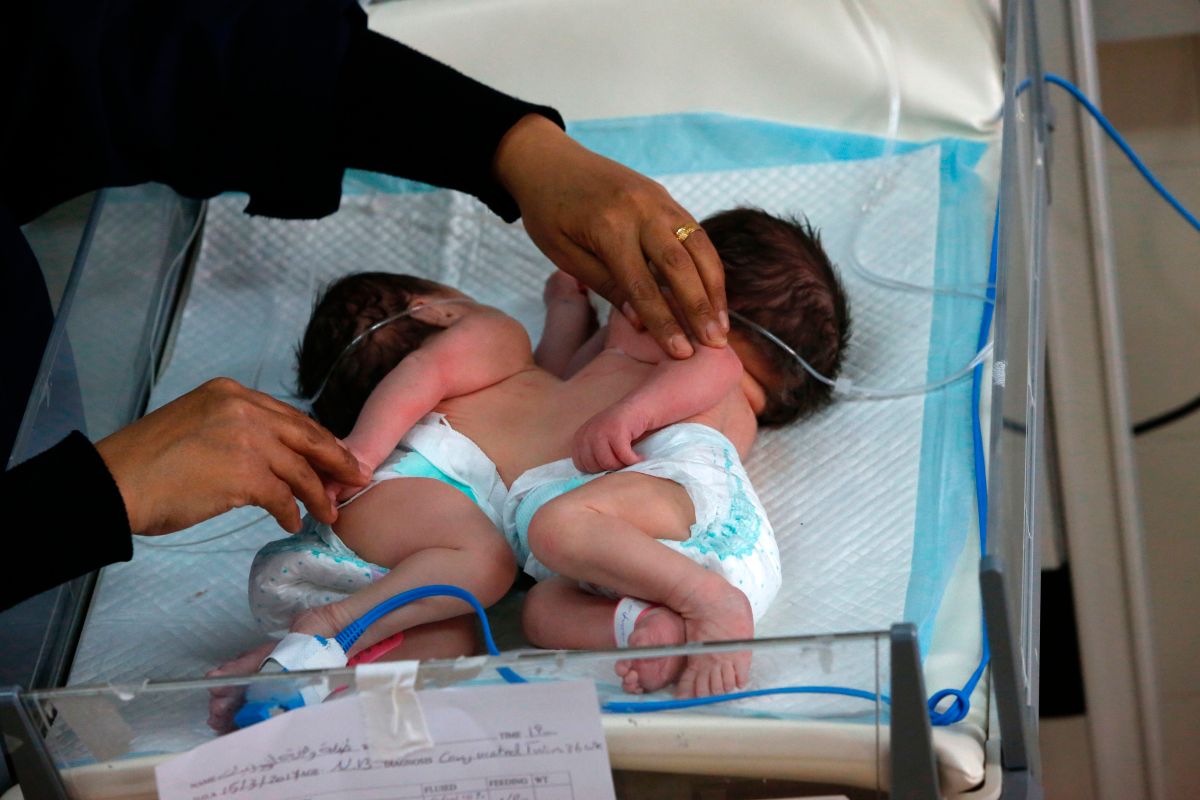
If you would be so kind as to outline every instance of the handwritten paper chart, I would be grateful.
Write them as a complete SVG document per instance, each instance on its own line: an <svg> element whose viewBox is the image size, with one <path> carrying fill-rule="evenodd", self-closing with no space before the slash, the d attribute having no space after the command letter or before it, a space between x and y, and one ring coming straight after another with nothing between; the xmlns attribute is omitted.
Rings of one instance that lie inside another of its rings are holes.
<svg viewBox="0 0 1200 800"><path fill-rule="evenodd" d="M435 690L417 693L433 745L395 758L372 758L363 720L360 695L300 709L200 746L156 768L160 800L213 800L243 796L263 800L398 800L612 800L615 796L594 686L586 681Z"/></svg>

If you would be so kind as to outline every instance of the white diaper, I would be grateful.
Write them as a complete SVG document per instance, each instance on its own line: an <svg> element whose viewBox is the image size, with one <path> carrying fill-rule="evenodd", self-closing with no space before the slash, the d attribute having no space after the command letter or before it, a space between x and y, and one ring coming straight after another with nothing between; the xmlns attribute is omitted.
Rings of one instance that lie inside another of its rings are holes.
<svg viewBox="0 0 1200 800"><path fill-rule="evenodd" d="M310 517L305 517L301 531L295 535L268 543L256 554L251 567L249 582L249 600L251 611L257 624L265 633L276 635L287 631L294 617L303 610L342 600L387 573L387 569L363 560L347 547L332 529Z"/></svg>
<svg viewBox="0 0 1200 800"><path fill-rule="evenodd" d="M249 601L255 621L265 632L274 634L288 630L293 618L303 610L339 601L387 573L389 569L361 560L329 527L307 516L299 534L269 543L258 552L252 564L249 585ZM372 483L359 496L384 481L407 477L418 477L439 480L466 494L500 529L507 490L492 461L469 439L452 428L442 414L429 414L411 428L396 450L374 473Z"/></svg>
<svg viewBox="0 0 1200 800"><path fill-rule="evenodd" d="M424 477L440 480L458 489L471 498L498 528L502 525L502 513L508 490L490 458L469 438L453 429L443 414L429 413L413 426L401 441L396 451L374 472L372 484L401 477Z"/></svg>
<svg viewBox="0 0 1200 800"><path fill-rule="evenodd" d="M641 473L670 480L683 487L694 504L695 522L686 541L660 540L663 544L721 576L744 592L749 600L756 620L762 616L781 586L780 559L773 531L733 444L716 429L693 423L681 423L656 431L633 447L644 460L619 471ZM569 458L531 469L514 481L503 509L504 531L524 571L540 581L554 575L528 550L528 526L535 513L547 502L606 473L586 474L576 469Z"/></svg>

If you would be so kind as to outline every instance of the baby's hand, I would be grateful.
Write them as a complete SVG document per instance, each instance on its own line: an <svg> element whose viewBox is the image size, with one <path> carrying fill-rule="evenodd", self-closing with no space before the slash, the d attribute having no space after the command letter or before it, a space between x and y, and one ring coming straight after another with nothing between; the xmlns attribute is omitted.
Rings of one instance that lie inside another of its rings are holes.
<svg viewBox="0 0 1200 800"><path fill-rule="evenodd" d="M334 481L330 481L325 483L325 490L327 495L336 507L363 490L364 486L352 486Z"/></svg>
<svg viewBox="0 0 1200 800"><path fill-rule="evenodd" d="M618 404L608 408L594 416L578 429L574 437L573 448L573 460L576 467L585 473L617 470L643 460L632 448L632 444L645 433L649 426L649 422L644 415L628 406Z"/></svg>
<svg viewBox="0 0 1200 800"><path fill-rule="evenodd" d="M365 489L366 484L352 485L323 478L325 492L335 506L348 500ZM362 470L369 475L374 471L374 467L363 459L362 455L354 446L342 441L343 446L357 459Z"/></svg>
<svg viewBox="0 0 1200 800"><path fill-rule="evenodd" d="M587 296L588 288L575 278L560 270L555 270L548 278L544 287L543 297L544 303L548 306L556 302L587 303Z"/></svg>

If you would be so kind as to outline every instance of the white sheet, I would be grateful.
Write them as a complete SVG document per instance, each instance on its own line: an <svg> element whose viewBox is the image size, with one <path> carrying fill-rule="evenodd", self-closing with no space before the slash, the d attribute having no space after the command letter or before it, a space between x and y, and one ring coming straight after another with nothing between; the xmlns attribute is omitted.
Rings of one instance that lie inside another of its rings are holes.
<svg viewBox="0 0 1200 800"><path fill-rule="evenodd" d="M883 135L888 127L889 71L897 75L901 117L899 138L918 140L941 136L988 137L997 129L1001 105L999 24L996 4L982 0L757 0L751 3L716 0L407 0L371 6L370 27L451 64L467 74L526 99L555 106L568 120L698 111L712 111L790 123Z"/></svg>

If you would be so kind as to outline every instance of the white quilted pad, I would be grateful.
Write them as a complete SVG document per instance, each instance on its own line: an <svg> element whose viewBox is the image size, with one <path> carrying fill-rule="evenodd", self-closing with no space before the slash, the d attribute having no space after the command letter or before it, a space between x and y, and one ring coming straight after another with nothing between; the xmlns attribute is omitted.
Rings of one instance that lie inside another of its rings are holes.
<svg viewBox="0 0 1200 800"><path fill-rule="evenodd" d="M319 286L349 271L378 270L418 273L452 284L519 317L536 337L541 331L541 287L552 266L531 244L519 224L506 226L470 197L441 191L346 196L340 213L318 222L286 222L244 216L242 197L222 197L210 203L201 250L170 361L153 392L152 405L160 405L214 375L227 375L280 397L290 393L294 351ZM784 590L759 627L759 636L883 629L904 618L914 550L927 397L878 402L843 402L788 430L763 432L747 467L776 529L783 559ZM135 560L104 569L74 662L72 684L194 677L260 641L246 603L246 579L254 550L283 533L269 518L217 541L170 549L139 544ZM939 212L939 147L934 145L898 157L889 165L873 160L667 176L661 182L698 217L739 204L753 204L777 213L806 214L818 228L835 263L845 261L863 201L885 167L893 185L862 228L859 251L873 268L914 283L933 283ZM855 329L845 376L871 386L913 385L939 376L930 347L933 298L882 290L845 271ZM961 684L978 658L978 594L969 578L958 587L954 605L963 610L954 636L933 634L929 689ZM875 659L837 658L801 675L783 658L756 661L754 686L812 683L874 688ZM183 746L206 734L201 698L191 694L176 707L158 705L155 740L134 742L137 751ZM860 701L807 697L760 706L806 714L854 716L867 710ZM200 542L259 517L257 510L240 510L154 544ZM977 547L946 553L946 571L977 558ZM971 470L969 460L943 469Z"/></svg>

